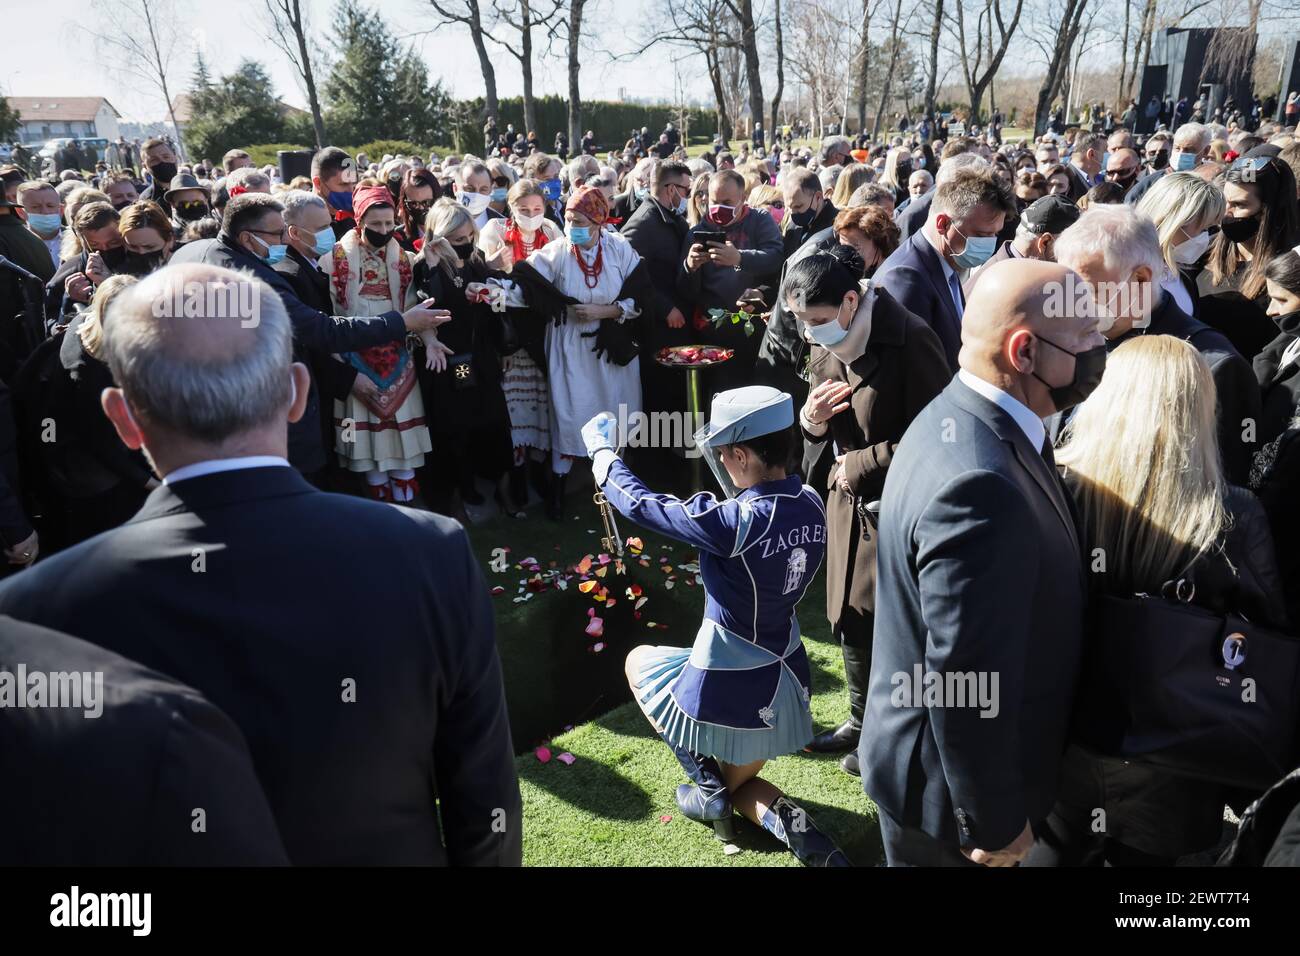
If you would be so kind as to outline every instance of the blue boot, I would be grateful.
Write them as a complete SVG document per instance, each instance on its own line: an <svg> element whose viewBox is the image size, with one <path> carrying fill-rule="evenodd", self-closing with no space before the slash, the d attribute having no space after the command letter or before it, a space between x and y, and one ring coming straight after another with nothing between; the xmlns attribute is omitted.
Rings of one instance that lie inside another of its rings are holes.
<svg viewBox="0 0 1300 956"><path fill-rule="evenodd" d="M679 761L687 775L696 785L684 784L677 787L676 802L680 812L689 819L712 825L715 837L726 842L732 842L735 838L734 820L730 795L722 778L721 769L713 757L702 757L672 743L665 737L665 741Z"/></svg>
<svg viewBox="0 0 1300 956"><path fill-rule="evenodd" d="M783 795L762 816L762 826L788 847L804 865L819 867L839 867L852 865L844 854L829 837L816 827L809 815Z"/></svg>

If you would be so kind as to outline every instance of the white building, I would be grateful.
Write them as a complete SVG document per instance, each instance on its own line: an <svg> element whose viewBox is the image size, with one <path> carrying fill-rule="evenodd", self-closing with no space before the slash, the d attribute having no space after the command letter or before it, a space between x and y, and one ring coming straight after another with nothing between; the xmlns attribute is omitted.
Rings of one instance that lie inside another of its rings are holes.
<svg viewBox="0 0 1300 956"><path fill-rule="evenodd" d="M28 97L8 96L7 100L10 107L18 113L20 121L17 139L25 144L40 144L52 138L101 138L113 141L118 138L120 113L104 97Z"/></svg>

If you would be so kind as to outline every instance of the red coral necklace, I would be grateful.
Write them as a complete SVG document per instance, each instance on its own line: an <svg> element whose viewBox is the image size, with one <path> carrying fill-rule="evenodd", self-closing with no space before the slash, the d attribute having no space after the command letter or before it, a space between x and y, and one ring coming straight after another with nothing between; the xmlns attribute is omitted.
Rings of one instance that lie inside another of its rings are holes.
<svg viewBox="0 0 1300 956"><path fill-rule="evenodd" d="M595 289L598 285L600 276L603 269L603 248L598 239L596 250L596 255L590 267L581 255L580 247L575 244L573 250L576 259L584 278L585 283L588 289Z"/></svg>

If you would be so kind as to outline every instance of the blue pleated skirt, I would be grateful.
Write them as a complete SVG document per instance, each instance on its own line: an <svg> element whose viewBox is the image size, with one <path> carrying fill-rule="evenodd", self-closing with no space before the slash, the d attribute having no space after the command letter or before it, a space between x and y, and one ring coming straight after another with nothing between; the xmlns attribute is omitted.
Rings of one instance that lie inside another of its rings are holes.
<svg viewBox="0 0 1300 956"><path fill-rule="evenodd" d="M793 629L786 653L780 657L705 620L692 647L654 647L643 655L633 682L639 707L670 742L703 756L711 756L728 764L743 765L800 751L814 737L808 694L785 659L797 654L806 674L806 661L797 629ZM744 717L722 723L700 718L698 705L689 714L679 695L703 673L713 670L728 672L759 670L775 671L775 681L763 681L762 699L738 699L716 702Z"/></svg>

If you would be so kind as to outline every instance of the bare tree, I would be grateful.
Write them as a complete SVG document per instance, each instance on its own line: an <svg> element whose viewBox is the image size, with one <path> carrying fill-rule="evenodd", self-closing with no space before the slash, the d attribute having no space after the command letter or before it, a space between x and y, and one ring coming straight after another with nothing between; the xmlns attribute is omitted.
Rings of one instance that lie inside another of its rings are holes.
<svg viewBox="0 0 1300 956"><path fill-rule="evenodd" d="M581 142L582 132L582 108L579 85L580 67L580 48L582 19L588 0L569 0L569 14L566 25L568 73L568 112L569 138L571 143Z"/></svg>
<svg viewBox="0 0 1300 956"><path fill-rule="evenodd" d="M727 22L725 0L660 0L649 20L658 27L645 38L640 46L624 58L637 58L656 45L664 44L682 47L703 57L714 96L718 131L728 142L733 134L733 112L730 105L729 87L724 78L724 51L736 49L739 40L724 29Z"/></svg>
<svg viewBox="0 0 1300 956"><path fill-rule="evenodd" d="M902 0L896 0L895 6L890 23L890 40L888 46L889 59L872 129L873 138L878 136L882 120L890 94L894 70L898 60L902 45L902 37L901 28L906 25L901 21Z"/></svg>
<svg viewBox="0 0 1300 956"><path fill-rule="evenodd" d="M978 10L974 32L973 43L968 39L965 12L966 0L954 0L955 15L949 19L950 30L957 42L959 58L970 101L970 123L978 122L983 95L999 69L1019 22L1023 7L1023 0L1016 0L1009 21L1005 19L1002 7L1003 0L977 0ZM987 52L984 46L984 33L987 26L989 33ZM997 28L995 49L993 31L995 24Z"/></svg>
<svg viewBox="0 0 1300 956"><path fill-rule="evenodd" d="M472 41L478 57L485 88L485 116L496 117L499 111L499 104L494 65L487 51L485 34L479 0L463 0L454 4L448 0L430 0L431 5L445 23L462 25L469 29Z"/></svg>
<svg viewBox="0 0 1300 956"><path fill-rule="evenodd" d="M933 117L935 112L935 98L937 82L939 44L942 24L944 17L944 0L933 0L933 13L929 38L929 44L930 50L928 64L927 80L924 103L924 117Z"/></svg>
<svg viewBox="0 0 1300 956"><path fill-rule="evenodd" d="M1081 21L1089 0L1063 0L1062 9L1052 9L1042 22L1056 25L1055 29L1045 38L1034 37L1034 41L1044 50L1047 58L1046 71L1036 99L1034 129L1035 137L1046 131L1052 104L1061 89L1071 65L1071 54L1078 37Z"/></svg>
<svg viewBox="0 0 1300 956"><path fill-rule="evenodd" d="M509 41L502 40L492 33L484 31L486 37L504 48L519 61L523 87L524 129L530 131L536 129L536 110L533 83L533 29L547 26L560 11L563 0L541 0L540 4L529 0L516 0L503 2L494 0L493 7L494 17L497 22L513 31L516 38Z"/></svg>
<svg viewBox="0 0 1300 956"><path fill-rule="evenodd" d="M149 0L92 0L94 15L87 19L95 24L94 32L82 27L94 37L112 71L118 72L125 78L153 89L163 97L176 137L176 143L182 159L185 155L182 133L176 118L170 87L169 75L182 39L174 5L153 3Z"/></svg>
<svg viewBox="0 0 1300 956"><path fill-rule="evenodd" d="M761 123L764 113L764 103L762 87L761 64L758 49L758 27L753 8L753 0L724 0L727 7L739 21L740 44L744 54L751 120L751 131L753 123Z"/></svg>
<svg viewBox="0 0 1300 956"><path fill-rule="evenodd" d="M775 0L774 28L777 77L777 88L772 103L772 117L769 129L771 136L775 136L775 132L780 126L779 109L783 94L785 81L784 64L785 59L784 50L782 12L780 0Z"/></svg>
<svg viewBox="0 0 1300 956"><path fill-rule="evenodd" d="M312 63L310 29L299 0L265 0L268 17L272 30L271 40L292 64L307 96L312 117L317 150L323 148L326 141L322 113L317 93Z"/></svg>

